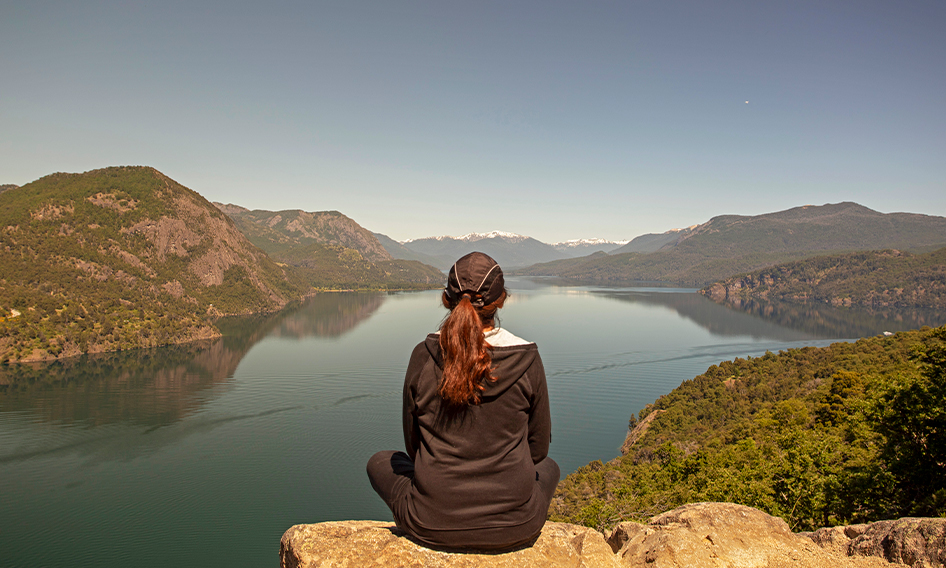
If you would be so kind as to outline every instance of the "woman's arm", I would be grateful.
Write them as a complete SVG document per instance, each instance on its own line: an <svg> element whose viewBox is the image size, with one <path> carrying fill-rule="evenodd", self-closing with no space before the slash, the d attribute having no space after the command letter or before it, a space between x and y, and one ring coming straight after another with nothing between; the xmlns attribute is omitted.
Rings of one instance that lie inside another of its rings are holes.
<svg viewBox="0 0 946 568"><path fill-rule="evenodd" d="M413 461L420 444L418 426L414 412L416 408L416 392L419 376L429 356L425 344L422 342L417 345L412 353L405 376L402 401L402 426L406 451Z"/></svg>
<svg viewBox="0 0 946 568"><path fill-rule="evenodd" d="M533 463L537 463L547 457L549 447L551 439L551 425L548 392L544 368L541 359L537 353L536 358L528 372L533 384L533 395L530 409L528 442Z"/></svg>

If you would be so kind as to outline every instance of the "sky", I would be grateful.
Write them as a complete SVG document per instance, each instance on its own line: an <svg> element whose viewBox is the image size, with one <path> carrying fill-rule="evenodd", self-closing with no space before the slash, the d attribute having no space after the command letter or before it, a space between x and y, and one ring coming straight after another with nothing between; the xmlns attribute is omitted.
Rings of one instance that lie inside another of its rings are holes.
<svg viewBox="0 0 946 568"><path fill-rule="evenodd" d="M722 214L756 215L803 205L854 201L878 211L946 216L946 1L649 1L305 2L70 0L0 1L0 182L22 185L54 172L81 172L114 165L150 165L209 199L256 209L339 210L367 228L398 240L499 230L528 235L549 243L581 238L623 240L701 223Z"/></svg>

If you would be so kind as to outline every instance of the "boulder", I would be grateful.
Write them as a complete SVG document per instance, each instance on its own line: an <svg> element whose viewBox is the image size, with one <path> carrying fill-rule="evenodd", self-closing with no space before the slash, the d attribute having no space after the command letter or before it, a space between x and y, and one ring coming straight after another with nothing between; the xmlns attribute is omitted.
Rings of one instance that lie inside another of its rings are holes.
<svg viewBox="0 0 946 568"><path fill-rule="evenodd" d="M851 539L861 535L866 531L868 525L864 524L858 524L858 525L827 527L819 529L812 533L798 533L809 538L821 547L843 555L847 556Z"/></svg>
<svg viewBox="0 0 946 568"><path fill-rule="evenodd" d="M293 526L283 535L280 545L281 568L351 567L484 568L559 568L617 568L615 556L601 534L593 529L571 524L548 522L532 547L500 554L452 553L432 550L410 540L390 522L366 521L342 521Z"/></svg>
<svg viewBox="0 0 946 568"><path fill-rule="evenodd" d="M917 568L940 568L946 566L946 518L902 518L897 520L880 521L868 524L862 533L852 537L848 547L848 554L865 556L869 555L881 557L891 562L897 562Z"/></svg>
<svg viewBox="0 0 946 568"><path fill-rule="evenodd" d="M745 568L791 566L837 568L859 566L890 566L879 559L851 559L822 549L807 538L793 534L783 520L750 507L727 503L694 503L677 508L654 517L646 524L627 522L620 523L608 537L608 542L617 555L621 566L663 568L693 567Z"/></svg>

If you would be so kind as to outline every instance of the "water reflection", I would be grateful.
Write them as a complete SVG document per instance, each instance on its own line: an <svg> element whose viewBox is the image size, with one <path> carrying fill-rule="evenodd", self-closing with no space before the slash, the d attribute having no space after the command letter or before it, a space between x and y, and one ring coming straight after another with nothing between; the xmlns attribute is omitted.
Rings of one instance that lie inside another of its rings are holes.
<svg viewBox="0 0 946 568"><path fill-rule="evenodd" d="M794 341L807 338L822 338L826 336L801 333L797 330L780 326L764 320L748 319L743 315L732 311L709 300L690 289L685 290L668 288L663 290L647 289L613 290L594 291L596 295L623 302L629 302L672 309L681 316L692 321L715 335L728 337L747 336L762 340Z"/></svg>
<svg viewBox="0 0 946 568"><path fill-rule="evenodd" d="M327 293L314 296L300 306L272 314L219 320L218 326L225 335L220 339L152 349L142 349L83 356L59 361L0 366L0 412L29 411L47 421L58 423L81 423L91 426L119 423L158 427L174 423L189 416L208 402L226 392L231 378L243 358L254 345L269 336L300 338L308 336L337 337L350 331L373 315L383 303L386 296L380 293Z"/></svg>
<svg viewBox="0 0 946 568"><path fill-rule="evenodd" d="M620 301L667 307L716 335L725 336L749 335L755 339L790 341L805 339L844 339L877 335L887 331L895 332L929 326L934 327L946 324L946 314L933 310L910 308L889 308L875 309L860 307L837 307L817 303L761 302L757 301L725 302L717 303L691 290L675 289L637 288L633 289L592 290L596 295Z"/></svg>
<svg viewBox="0 0 946 568"><path fill-rule="evenodd" d="M163 425L179 420L192 412L203 403L197 395L230 377L247 350L230 349L222 339L211 342L199 342L166 348L133 350L123 352L85 356L42 364L23 364L7 367L0 371L0 407L5 411L29 410L46 420L61 423L82 422L92 426L121 422L148 425Z"/></svg>
<svg viewBox="0 0 946 568"><path fill-rule="evenodd" d="M341 293L321 293L309 299L302 307L287 314L273 331L272 335L283 337L301 338L309 336L326 337L338 337L349 332L372 316L381 306L387 297L388 293L376 292L355 293L343 292Z"/></svg>
<svg viewBox="0 0 946 568"><path fill-rule="evenodd" d="M759 321L773 322L773 324L827 338L843 338L866 337L880 334L886 331L894 332L921 328L925 326L936 327L946 324L946 315L941 311L916 308L893 308L837 307L820 303L798 303L748 300L735 302L727 301L720 304L735 313L751 315Z"/></svg>

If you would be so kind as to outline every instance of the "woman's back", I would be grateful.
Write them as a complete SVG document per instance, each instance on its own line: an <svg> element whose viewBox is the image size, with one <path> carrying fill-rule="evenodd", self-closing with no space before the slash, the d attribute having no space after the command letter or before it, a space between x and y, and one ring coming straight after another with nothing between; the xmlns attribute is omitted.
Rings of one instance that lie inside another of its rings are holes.
<svg viewBox="0 0 946 568"><path fill-rule="evenodd" d="M432 334L416 347L409 364L404 390L405 443L416 467L410 509L412 523L429 528L448 526L459 528L509 527L523 524L536 516L538 509L549 506L536 493L534 464L546 458L550 439L549 405L543 367L535 344L526 342L491 349L495 381L488 382L481 393L480 404L457 408L445 403L437 392L442 371L442 358L437 334Z"/></svg>

